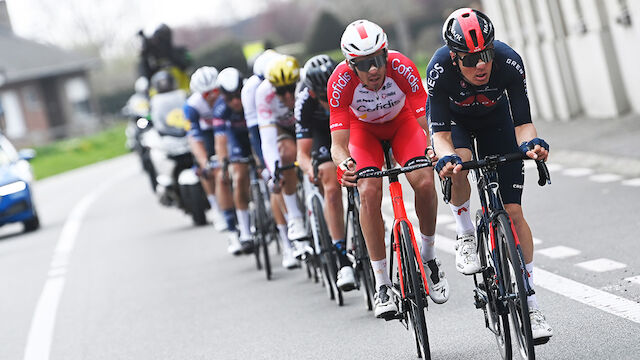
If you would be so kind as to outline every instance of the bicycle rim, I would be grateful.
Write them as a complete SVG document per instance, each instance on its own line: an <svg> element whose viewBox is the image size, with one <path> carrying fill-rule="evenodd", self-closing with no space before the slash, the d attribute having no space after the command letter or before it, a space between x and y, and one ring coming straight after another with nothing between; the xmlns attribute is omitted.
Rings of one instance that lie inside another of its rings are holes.
<svg viewBox="0 0 640 360"><path fill-rule="evenodd" d="M496 233L496 240L500 245L500 259L505 290L508 296L509 318L512 328L513 334L517 341L519 346L519 351L522 358L530 360L535 359L535 354L529 315L529 310L524 282L526 271L522 261L521 252L515 247L515 240L510 225L510 221L504 214L500 214L495 221Z"/></svg>
<svg viewBox="0 0 640 360"><path fill-rule="evenodd" d="M502 359L511 359L512 353L508 315L507 313L499 314L498 303L499 289L495 285L494 280L496 265L492 256L490 239L486 225L482 224L483 218L481 209L476 212L476 219L477 237L479 246L478 253L480 257L482 268L485 270L480 274L474 275L474 281L478 288L480 276L483 285L487 300L484 308L487 326L494 335Z"/></svg>
<svg viewBox="0 0 640 360"><path fill-rule="evenodd" d="M375 279L368 252L364 238L361 231L359 220L359 215L357 209L354 209L352 216L353 232L353 243L356 247L356 257L359 262L359 269L361 276L361 283L364 284L364 290L363 294L366 306L369 311L373 310L375 289Z"/></svg>
<svg viewBox="0 0 640 360"><path fill-rule="evenodd" d="M259 260L260 253L262 249L263 262L263 266L267 280L270 280L272 275L267 236L269 236L269 228L273 227L266 210L263 195L259 187L252 187L253 190L254 202L256 206L256 214L257 214L255 222L256 226L256 232L258 236L258 248L255 250L257 262Z"/></svg>
<svg viewBox="0 0 640 360"><path fill-rule="evenodd" d="M262 229L259 218L258 213L256 209L255 201L250 207L251 211L250 216L252 224L252 232L254 239L254 255L256 263L257 270L262 270L262 266L260 258L260 252L262 244L260 237L262 236L261 229Z"/></svg>
<svg viewBox="0 0 640 360"><path fill-rule="evenodd" d="M401 222L401 238L398 240L404 250L403 263L405 291L409 306L407 308L414 332L418 357L425 359L431 359L428 335L424 310L426 306L425 299L425 292L416 257L412 244L410 232L406 223Z"/></svg>
<svg viewBox="0 0 640 360"><path fill-rule="evenodd" d="M312 201L312 209L315 219L316 233L319 238L320 251L321 255L320 261L324 277L326 277L335 296L334 299L339 306L343 306L343 298L341 290L337 286L337 256L334 250L333 242L331 240L321 204L318 198L314 197Z"/></svg>

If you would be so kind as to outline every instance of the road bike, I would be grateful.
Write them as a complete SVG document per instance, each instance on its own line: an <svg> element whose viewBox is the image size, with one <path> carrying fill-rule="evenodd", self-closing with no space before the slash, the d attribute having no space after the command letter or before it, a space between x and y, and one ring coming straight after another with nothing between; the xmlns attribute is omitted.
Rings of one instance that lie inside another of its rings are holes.
<svg viewBox="0 0 640 360"><path fill-rule="evenodd" d="M481 207L476 214L476 233L478 252L481 264L481 272L474 274L474 301L476 308L483 309L486 327L495 335L500 354L503 359L512 359L512 337L515 337L521 358L531 360L535 359L534 345L548 342L548 338L537 342L533 341L527 300L527 296L534 294L527 279L529 275L526 269L524 259L514 225L506 211L499 193L498 173L497 169L500 165L514 161L533 160L520 152L501 155L490 155L478 161L476 137L472 135L472 160L462 164L462 169L471 171L476 181ZM536 160L539 177L538 185L550 184L550 176L545 163L540 160ZM444 201L449 202L451 195L451 182L449 177L442 181Z"/></svg>
<svg viewBox="0 0 640 360"><path fill-rule="evenodd" d="M392 162L391 147L388 141L383 141L382 144L387 170L376 170L360 172L356 178L377 178L388 177L394 214L394 218L389 255L389 276L392 282L392 296L398 308L398 313L390 316L386 320L399 319L408 330L411 325L415 337L417 356L426 359L431 359L425 312L428 306L427 297L429 289L427 283L426 274L411 223L407 217L402 194L402 188L398 178L400 174L406 173L422 168L432 166L431 162L425 158L418 159L410 166L392 168Z"/></svg>
<svg viewBox="0 0 640 360"><path fill-rule="evenodd" d="M356 279L356 288L363 291L363 295L366 307L369 311L373 310L375 289L375 279L363 234L360 224L359 215L359 196L356 187L349 187L347 190L347 209L345 225L345 234L348 238L349 250L347 255L353 265Z"/></svg>

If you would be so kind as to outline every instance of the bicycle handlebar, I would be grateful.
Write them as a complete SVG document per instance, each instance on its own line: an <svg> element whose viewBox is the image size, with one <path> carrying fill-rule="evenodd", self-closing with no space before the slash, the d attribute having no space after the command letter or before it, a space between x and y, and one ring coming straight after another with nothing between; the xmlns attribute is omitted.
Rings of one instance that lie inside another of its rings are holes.
<svg viewBox="0 0 640 360"><path fill-rule="evenodd" d="M533 159L522 153L518 152L519 153L511 153L503 155L490 155L480 160L473 160L462 163L462 170L467 170L483 168L504 164L510 162L521 160L535 160L539 176L538 185L543 186L546 184L551 184L550 174L544 161ZM451 196L451 177L446 177L441 183L443 194L444 203L449 203Z"/></svg>
<svg viewBox="0 0 640 360"><path fill-rule="evenodd" d="M393 176L397 176L401 174L409 172L422 168L433 166L429 161L425 163L420 163L413 165L402 167L394 168L386 170L381 170L358 174L356 178L356 181L363 178L377 178Z"/></svg>

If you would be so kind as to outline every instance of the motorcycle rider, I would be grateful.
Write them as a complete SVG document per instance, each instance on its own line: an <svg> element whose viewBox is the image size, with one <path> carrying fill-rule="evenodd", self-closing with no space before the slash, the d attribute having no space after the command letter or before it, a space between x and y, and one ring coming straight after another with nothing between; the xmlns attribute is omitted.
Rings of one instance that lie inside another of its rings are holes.
<svg viewBox="0 0 640 360"><path fill-rule="evenodd" d="M145 37L142 30L137 34L142 37L142 47L140 55L139 71L140 75L145 77L150 80L155 73L164 68L168 68L176 81L178 88L189 91L189 78L186 72L187 68L192 64L192 59L186 48L174 46L172 37L172 30L165 24L160 24L149 38Z"/></svg>

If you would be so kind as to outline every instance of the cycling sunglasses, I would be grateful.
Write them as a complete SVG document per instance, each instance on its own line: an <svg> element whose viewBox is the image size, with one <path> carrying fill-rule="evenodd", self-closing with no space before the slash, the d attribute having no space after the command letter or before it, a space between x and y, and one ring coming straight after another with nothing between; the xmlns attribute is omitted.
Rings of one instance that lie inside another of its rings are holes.
<svg viewBox="0 0 640 360"><path fill-rule="evenodd" d="M465 55L467 56L462 57L458 56L458 59L460 59L464 67L475 67L481 59L484 63L488 63L494 59L495 55L495 50L492 48L488 48L484 50L476 53L470 54Z"/></svg>
<svg viewBox="0 0 640 360"><path fill-rule="evenodd" d="M296 84L292 84L290 85L283 86L277 87L275 88L277 96L278 95L284 95L287 93L294 93L296 88Z"/></svg>
<svg viewBox="0 0 640 360"><path fill-rule="evenodd" d="M354 66L359 70L363 72L368 72L372 65L376 67L376 68L380 68L385 65L386 65L387 61L387 52L385 51L379 55L370 58L359 60L350 60L350 64Z"/></svg>

